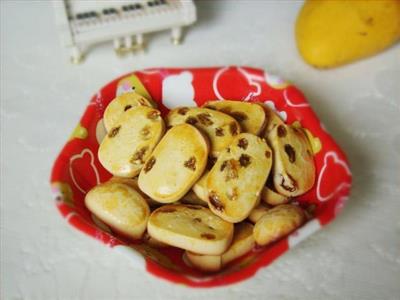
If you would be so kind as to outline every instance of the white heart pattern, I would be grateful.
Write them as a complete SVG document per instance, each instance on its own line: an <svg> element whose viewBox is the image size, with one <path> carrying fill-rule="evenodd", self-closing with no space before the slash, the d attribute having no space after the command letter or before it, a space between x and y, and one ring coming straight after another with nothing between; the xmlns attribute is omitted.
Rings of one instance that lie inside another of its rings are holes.
<svg viewBox="0 0 400 300"><path fill-rule="evenodd" d="M100 180L98 171L94 163L94 156L91 150L87 148L84 148L81 153L71 156L69 163L69 172L72 180L77 189L81 191L84 195L87 191L82 188L78 183L75 178L74 173L72 166L73 161L77 159L81 159L85 154L89 154L90 158L90 166L92 167L96 177L96 185L100 184Z"/></svg>
<svg viewBox="0 0 400 300"><path fill-rule="evenodd" d="M341 166L349 176L351 176L351 172L346 162L340 159L339 158L336 152L330 151L325 154L324 160L324 164L319 174L317 184L317 196L318 200L322 202L326 201L330 199L338 192L344 188L347 188L351 186L349 183L345 182L340 183L335 189L334 191L327 195L322 195L320 188L325 185L323 185L322 182L325 175L325 172L327 168L329 160L329 158L333 158L333 163ZM327 174L328 177L331 174Z"/></svg>

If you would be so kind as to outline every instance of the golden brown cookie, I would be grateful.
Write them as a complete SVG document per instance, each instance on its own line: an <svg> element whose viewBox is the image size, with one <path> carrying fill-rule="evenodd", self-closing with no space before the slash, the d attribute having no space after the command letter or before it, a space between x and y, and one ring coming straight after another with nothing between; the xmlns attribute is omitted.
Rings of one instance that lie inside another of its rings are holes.
<svg viewBox="0 0 400 300"><path fill-rule="evenodd" d="M201 254L218 255L224 252L229 246L231 242L233 234L233 224L225 221L215 215L207 208L197 205L185 205L179 204L177 205L165 205L155 210L151 215L148 222L148 231L149 235L160 241L170 245Z"/></svg>
<svg viewBox="0 0 400 300"><path fill-rule="evenodd" d="M206 202L207 202L207 198L208 196L206 184L207 182L207 177L209 173L209 171L205 171L198 181L193 185L192 189L198 198Z"/></svg>
<svg viewBox="0 0 400 300"><path fill-rule="evenodd" d="M266 212L256 223L254 229L254 236L255 240L258 245L266 245L283 237L287 235L302 225L305 220L305 215L303 211L300 207L294 205L288 204L283 204L275 207Z"/></svg>
<svg viewBox="0 0 400 300"><path fill-rule="evenodd" d="M259 135L263 130L266 124L266 116L263 108L260 104L240 101L225 100L221 101L210 101L206 103L203 107L219 111L229 115L239 122L243 132L251 133L255 135Z"/></svg>
<svg viewBox="0 0 400 300"><path fill-rule="evenodd" d="M254 224L271 208L263 204L260 204L253 209L248 217L249 220Z"/></svg>
<svg viewBox="0 0 400 300"><path fill-rule="evenodd" d="M138 175L143 165L162 136L165 130L165 126L158 110L145 106L139 106L125 112L116 122L113 127L108 133L100 145L98 152L99 159L104 168L112 174L121 177L134 177Z"/></svg>
<svg viewBox="0 0 400 300"><path fill-rule="evenodd" d="M274 187L277 192L288 197L298 196L305 193L313 187L315 180L315 167L312 150L309 142L303 130L292 126L280 124L273 129L268 136L268 140L274 153L273 180Z"/></svg>
<svg viewBox="0 0 400 300"><path fill-rule="evenodd" d="M144 97L140 95L135 92L128 92L116 97L109 103L104 112L103 121L104 121L104 125L108 133L113 128L115 123L121 116L125 112L129 110L138 106L143 106L154 107L153 102L148 100Z"/></svg>
<svg viewBox="0 0 400 300"><path fill-rule="evenodd" d="M188 124L181 124L170 129L161 140L147 160L139 176L139 188L151 198L162 203L170 203L178 200L184 196L191 188L194 183L199 179L206 167L209 148L208 141L200 131L193 126Z"/></svg>
<svg viewBox="0 0 400 300"><path fill-rule="evenodd" d="M108 182L99 185L90 190L85 197L85 205L96 217L109 226L115 231L121 234L134 239L139 239L146 229L147 222L150 212L148 205L141 195L133 188L127 184L112 182Z"/></svg>
<svg viewBox="0 0 400 300"><path fill-rule="evenodd" d="M246 222L235 224L234 235L230 247L221 255L208 255L200 254L188 251L185 252L186 259L189 261L191 266L206 272L215 272L220 270L224 266L243 255L250 251L255 245L255 241L253 235L253 225Z"/></svg>
<svg viewBox="0 0 400 300"><path fill-rule="evenodd" d="M215 214L227 221L235 223L239 222L247 218L251 211L259 202L262 189L264 186L272 165L272 151L264 140L252 134L246 133L242 133L234 138L230 146L223 151L207 177L207 182L206 184L208 196L207 200L210 208Z"/></svg>
<svg viewBox="0 0 400 300"><path fill-rule="evenodd" d="M261 198L262 201L268 205L274 206L288 203L290 199L288 196L282 195L276 192L270 188L268 187L264 187L262 191Z"/></svg>
<svg viewBox="0 0 400 300"><path fill-rule="evenodd" d="M261 136L267 139L268 136L271 131L276 127L282 124L286 124L284 122L276 112L266 104L260 104L264 109L264 110L266 117L266 126L265 126L263 134Z"/></svg>
<svg viewBox="0 0 400 300"><path fill-rule="evenodd" d="M233 118L228 115L211 109L194 107L190 108L186 107L180 107L170 111L166 119L167 126L173 126L185 123L191 124L206 134L210 140L211 146L211 154L216 155L228 146L234 136L238 135L241 131L239 123Z"/></svg>

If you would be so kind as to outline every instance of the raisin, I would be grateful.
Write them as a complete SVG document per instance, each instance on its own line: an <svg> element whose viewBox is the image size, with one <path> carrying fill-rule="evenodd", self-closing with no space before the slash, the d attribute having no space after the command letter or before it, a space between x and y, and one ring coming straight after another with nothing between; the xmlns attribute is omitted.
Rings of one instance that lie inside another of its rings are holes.
<svg viewBox="0 0 400 300"><path fill-rule="evenodd" d="M213 121L210 119L211 117L212 116L207 113L201 113L197 115L197 117L201 124L205 126L209 126L213 125Z"/></svg>
<svg viewBox="0 0 400 300"><path fill-rule="evenodd" d="M221 172L224 171L224 170L226 167L228 163L228 161L224 161L221 165L220 170Z"/></svg>
<svg viewBox="0 0 400 300"><path fill-rule="evenodd" d="M217 210L222 212L224 210L224 206L219 199L218 195L214 192L211 192L209 195L209 201L212 206Z"/></svg>
<svg viewBox="0 0 400 300"><path fill-rule="evenodd" d="M229 180L238 178L238 172L239 164L236 160L232 159L228 161L227 160L226 169L226 173L227 171L226 177L226 181L230 181Z"/></svg>
<svg viewBox="0 0 400 300"><path fill-rule="evenodd" d="M240 165L243 167L248 167L246 166L250 165L251 161L251 157L249 155L245 154L241 154L241 155L239 159Z"/></svg>
<svg viewBox="0 0 400 300"><path fill-rule="evenodd" d="M241 112L231 112L230 115L239 122L242 122L248 119L247 115L245 113Z"/></svg>
<svg viewBox="0 0 400 300"><path fill-rule="evenodd" d="M193 125L197 124L198 121L197 120L195 117L189 116L186 120L185 122L189 124Z"/></svg>
<svg viewBox="0 0 400 300"><path fill-rule="evenodd" d="M179 108L177 112L178 112L178 114L182 115L186 115L186 114L189 110L189 108L185 107L181 107L183 108Z"/></svg>
<svg viewBox="0 0 400 300"><path fill-rule="evenodd" d="M242 148L242 149L246 150L248 146L248 141L244 138L240 138L242 139L239 139L238 143L238 147Z"/></svg>
<svg viewBox="0 0 400 300"><path fill-rule="evenodd" d="M193 156L188 159L190 160L185 161L184 164L185 167L193 171L197 170L196 169L196 158Z"/></svg>
<svg viewBox="0 0 400 300"><path fill-rule="evenodd" d="M295 150L291 145L287 144L285 144L284 149L287 155L290 162L293 163L294 163L296 159Z"/></svg>
<svg viewBox="0 0 400 300"><path fill-rule="evenodd" d="M144 163L144 159L143 159L145 154L148 149L148 147L146 146L144 147L143 147L139 150L136 152L135 152L130 161L131 163L136 164L142 164Z"/></svg>
<svg viewBox="0 0 400 300"><path fill-rule="evenodd" d="M147 115L148 118L152 120L153 120L157 119L160 115L160 112L156 110L151 110L153 111L150 111Z"/></svg>
<svg viewBox="0 0 400 300"><path fill-rule="evenodd" d="M277 131L278 137L282 137L281 138L286 136L287 132L285 127L283 125L279 125L277 129Z"/></svg>
<svg viewBox="0 0 400 300"><path fill-rule="evenodd" d="M213 240L217 237L213 234L207 233L203 233L202 232L201 237L206 239L209 240Z"/></svg>
<svg viewBox="0 0 400 300"><path fill-rule="evenodd" d="M147 162L144 167L144 172L146 173L150 171L153 167L156 161L157 160L153 157L151 157Z"/></svg>
<svg viewBox="0 0 400 300"><path fill-rule="evenodd" d="M124 107L124 111L126 111L132 108L132 105L127 105Z"/></svg>
<svg viewBox="0 0 400 300"><path fill-rule="evenodd" d="M306 152L310 158L311 156L312 158L312 154L310 150L308 149L307 148Z"/></svg>
<svg viewBox="0 0 400 300"><path fill-rule="evenodd" d="M224 136L224 132L223 128L219 127L218 126L215 130L215 135L218 136Z"/></svg>
<svg viewBox="0 0 400 300"><path fill-rule="evenodd" d="M266 158L270 158L271 156L271 152L268 150L266 150L265 153Z"/></svg>
<svg viewBox="0 0 400 300"><path fill-rule="evenodd" d="M297 183L289 173L287 173L287 176L290 181L289 183L286 183L285 177L281 174L282 179L280 184L282 188L290 192L295 192L293 191L297 190Z"/></svg>
<svg viewBox="0 0 400 300"><path fill-rule="evenodd" d="M200 223L203 221L199 218L194 218L193 221L196 222Z"/></svg>
<svg viewBox="0 0 400 300"><path fill-rule="evenodd" d="M235 122L231 122L233 123L230 123L229 127L231 135L233 136L238 134L238 127L236 123Z"/></svg>
<svg viewBox="0 0 400 300"><path fill-rule="evenodd" d="M118 126L113 128L112 128L108 134L108 137L111 138L115 137L119 132L121 127L122 126Z"/></svg>
<svg viewBox="0 0 400 300"><path fill-rule="evenodd" d="M219 110L219 111L224 113L229 114L231 112L231 108L229 107L224 107L220 109Z"/></svg>

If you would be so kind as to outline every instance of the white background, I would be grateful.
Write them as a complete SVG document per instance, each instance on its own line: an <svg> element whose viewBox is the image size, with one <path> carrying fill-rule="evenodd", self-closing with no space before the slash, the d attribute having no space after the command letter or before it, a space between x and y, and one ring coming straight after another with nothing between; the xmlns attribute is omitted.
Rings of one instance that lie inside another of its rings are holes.
<svg viewBox="0 0 400 300"><path fill-rule="evenodd" d="M399 44L375 57L336 70L318 71L305 64L296 51L293 32L294 22L301 3L292 1L263 1L229 2L197 1L199 21L189 30L184 45L177 47L171 46L168 33L150 35L148 53L117 59L109 45L100 46L92 51L83 65L73 67L59 44L50 1L21 1L1 1L1 299L277 299L399 299L400 295L400 67ZM53 161L77 122L92 94L113 78L129 71L148 67L211 66L215 65L247 65L266 69L296 83L305 93L316 112L346 152L351 162L354 182L351 198L342 214L332 223L266 268L262 269L251 279L236 285L215 289L195 290L171 284L135 270L129 259L107 248L68 225L59 215L52 200L49 184L50 171Z"/></svg>

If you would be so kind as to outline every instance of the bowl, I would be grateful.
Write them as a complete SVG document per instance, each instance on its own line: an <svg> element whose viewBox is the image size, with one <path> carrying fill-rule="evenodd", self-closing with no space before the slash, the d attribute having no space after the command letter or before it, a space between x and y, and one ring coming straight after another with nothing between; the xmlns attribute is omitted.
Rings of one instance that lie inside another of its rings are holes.
<svg viewBox="0 0 400 300"><path fill-rule="evenodd" d="M342 209L348 199L351 183L351 174L345 154L326 130L310 106L302 92L293 85L268 72L256 68L232 66L228 67L193 68L155 68L132 72L110 82L92 97L78 124L55 161L51 176L51 185L56 205L60 213L70 225L105 244L111 249L126 254L134 267L168 281L193 287L204 287L223 286L251 278L261 268L267 266L284 253L334 219ZM188 267L183 258L183 250L171 247L163 248L153 248L140 241L131 241L117 235L88 211L84 204L85 194L94 186L107 180L112 176L102 166L97 157L98 146L105 134L102 118L105 108L115 96L133 90L156 101L163 115L175 106L200 106L208 100L227 99L254 102L262 102L274 109L288 124L297 123L306 128L315 153L316 175L315 185L310 191L295 199L301 204L306 204L314 210L314 217L297 230L286 237L265 247L257 247L245 255L235 260L220 272L209 274Z"/></svg>

